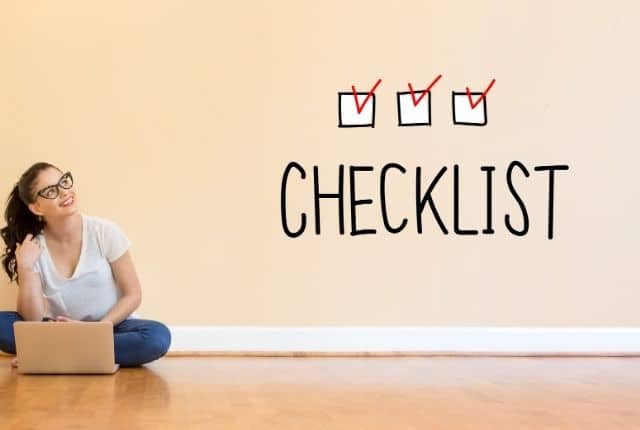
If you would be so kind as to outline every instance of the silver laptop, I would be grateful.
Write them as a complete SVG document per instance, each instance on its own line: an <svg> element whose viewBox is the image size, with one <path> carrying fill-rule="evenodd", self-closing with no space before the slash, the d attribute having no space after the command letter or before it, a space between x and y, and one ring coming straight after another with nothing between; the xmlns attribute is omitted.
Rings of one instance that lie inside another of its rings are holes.
<svg viewBox="0 0 640 430"><path fill-rule="evenodd" d="M13 325L15 337L19 373L56 374L112 374L118 370L119 364L115 363L113 325L107 322L16 321Z"/></svg>

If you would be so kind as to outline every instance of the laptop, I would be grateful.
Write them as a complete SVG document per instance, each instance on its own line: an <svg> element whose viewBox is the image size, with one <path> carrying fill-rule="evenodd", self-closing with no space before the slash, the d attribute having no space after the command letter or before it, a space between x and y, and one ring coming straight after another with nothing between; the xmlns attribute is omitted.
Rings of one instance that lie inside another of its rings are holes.
<svg viewBox="0 0 640 430"><path fill-rule="evenodd" d="M15 321L13 325L14 330L19 373L32 374L114 374L120 366L115 361L113 326L110 322L59 322L37 321Z"/></svg>

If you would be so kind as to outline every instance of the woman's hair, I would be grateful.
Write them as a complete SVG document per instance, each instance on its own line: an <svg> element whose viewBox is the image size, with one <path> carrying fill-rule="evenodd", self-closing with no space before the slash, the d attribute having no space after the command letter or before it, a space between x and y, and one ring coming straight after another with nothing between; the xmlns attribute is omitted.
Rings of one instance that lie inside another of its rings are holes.
<svg viewBox="0 0 640 430"><path fill-rule="evenodd" d="M2 257L2 266L9 277L10 281L17 280L17 263L15 253L17 243L22 243L27 234L31 233L34 236L38 235L42 230L46 223L29 209L28 204L33 203L35 199L33 187L36 179L41 171L50 168L54 168L60 170L55 166L46 162L37 162L30 167L23 173L11 192L7 200L7 205L4 215L7 226L0 230L0 234L5 243L6 247Z"/></svg>

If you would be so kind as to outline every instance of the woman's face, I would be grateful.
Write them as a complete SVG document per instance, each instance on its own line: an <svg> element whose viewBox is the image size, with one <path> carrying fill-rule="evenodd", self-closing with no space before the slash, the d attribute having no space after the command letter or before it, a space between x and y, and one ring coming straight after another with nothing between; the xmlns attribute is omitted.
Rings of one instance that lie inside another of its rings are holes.
<svg viewBox="0 0 640 430"><path fill-rule="evenodd" d="M28 206L36 214L47 218L63 216L72 214L77 211L77 196L70 177L64 176L62 172L54 168L48 168L40 172L32 188L36 200Z"/></svg>

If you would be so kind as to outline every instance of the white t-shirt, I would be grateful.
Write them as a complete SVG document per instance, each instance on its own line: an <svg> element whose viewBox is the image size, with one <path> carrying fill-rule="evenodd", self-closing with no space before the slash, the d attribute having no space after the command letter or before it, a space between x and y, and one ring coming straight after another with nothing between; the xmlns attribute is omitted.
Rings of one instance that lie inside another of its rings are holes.
<svg viewBox="0 0 640 430"><path fill-rule="evenodd" d="M117 224L107 219L82 214L83 230L81 254L75 271L70 278L65 278L58 274L46 244L43 233L37 235L42 251L34 266L34 270L40 273L43 289L43 294L47 301L49 307L44 315L53 318L64 314L72 319L88 321L98 321L106 315L122 295L121 289L117 286L109 263L121 257L132 243L122 231ZM140 318L134 311L127 318Z"/></svg>

